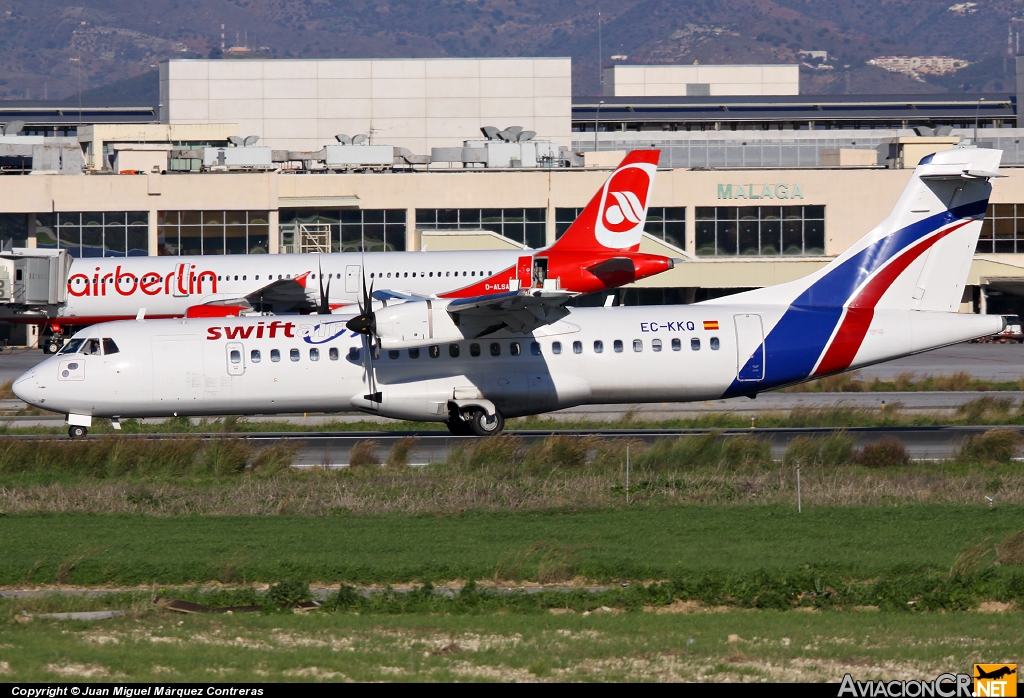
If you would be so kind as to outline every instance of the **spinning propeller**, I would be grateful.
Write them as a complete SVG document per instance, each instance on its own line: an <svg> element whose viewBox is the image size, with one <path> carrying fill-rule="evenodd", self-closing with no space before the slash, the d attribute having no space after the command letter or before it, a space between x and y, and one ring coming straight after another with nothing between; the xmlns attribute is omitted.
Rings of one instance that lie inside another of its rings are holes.
<svg viewBox="0 0 1024 698"><path fill-rule="evenodd" d="M376 334L376 325L372 307L372 282L368 292L365 281L365 265L361 265L360 274L362 286L362 296L358 302L360 314L346 322L346 327L351 331L362 335L364 362L369 393L363 396L366 400L380 404L382 400L382 393L376 389L375 377L372 362L374 353L379 351L380 341Z"/></svg>

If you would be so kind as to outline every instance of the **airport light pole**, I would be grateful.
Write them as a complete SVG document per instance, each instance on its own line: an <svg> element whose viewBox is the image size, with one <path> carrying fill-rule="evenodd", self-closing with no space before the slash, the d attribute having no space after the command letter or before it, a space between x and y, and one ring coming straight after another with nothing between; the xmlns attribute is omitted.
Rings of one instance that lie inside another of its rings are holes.
<svg viewBox="0 0 1024 698"><path fill-rule="evenodd" d="M598 150L598 139L599 117L600 109L604 102L603 100L600 100L596 110L595 117L595 126L594 149L596 153Z"/></svg>

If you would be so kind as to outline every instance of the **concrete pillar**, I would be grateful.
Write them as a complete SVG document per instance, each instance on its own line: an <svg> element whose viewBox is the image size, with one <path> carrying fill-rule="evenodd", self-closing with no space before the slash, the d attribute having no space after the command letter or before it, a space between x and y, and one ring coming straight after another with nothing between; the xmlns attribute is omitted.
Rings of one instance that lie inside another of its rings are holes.
<svg viewBox="0 0 1024 698"><path fill-rule="evenodd" d="M158 209L151 209L148 214L148 254L151 256L159 256L159 250Z"/></svg>
<svg viewBox="0 0 1024 698"><path fill-rule="evenodd" d="M687 206L685 216L686 216L685 225L685 251L691 254L696 254L695 230L695 206Z"/></svg>
<svg viewBox="0 0 1024 698"><path fill-rule="evenodd" d="M268 214L268 245L270 254L278 254L280 250L280 239L279 214L279 210L271 210Z"/></svg>
<svg viewBox="0 0 1024 698"><path fill-rule="evenodd" d="M406 251L421 251L421 237L419 232L416 227L416 208L408 208L406 211Z"/></svg>
<svg viewBox="0 0 1024 698"><path fill-rule="evenodd" d="M549 246L555 243L557 238L556 225L556 215L554 202L549 196L546 216L545 239L546 245Z"/></svg>
<svg viewBox="0 0 1024 698"><path fill-rule="evenodd" d="M1024 127L1024 56L1017 56L1015 60L1016 76L1016 104L1017 114L1016 125L1018 129Z"/></svg>

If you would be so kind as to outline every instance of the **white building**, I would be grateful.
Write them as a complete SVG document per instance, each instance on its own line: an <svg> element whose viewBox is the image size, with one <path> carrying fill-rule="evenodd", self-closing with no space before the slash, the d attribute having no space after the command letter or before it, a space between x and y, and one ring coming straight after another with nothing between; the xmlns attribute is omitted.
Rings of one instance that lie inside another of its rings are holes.
<svg viewBox="0 0 1024 698"><path fill-rule="evenodd" d="M429 154L431 148L460 146L463 140L480 138L480 126L518 126L537 132L537 138L568 146L571 139L571 60L567 58L481 58L477 59L267 60L172 60L160 64L160 122L167 124L237 123L241 136L260 135L260 144L279 149L310 151L335 142L335 134L369 134L371 142L404 147L417 154Z"/></svg>
<svg viewBox="0 0 1024 698"><path fill-rule="evenodd" d="M605 96L628 97L698 96L799 95L799 65L699 65L616 65L603 70Z"/></svg>

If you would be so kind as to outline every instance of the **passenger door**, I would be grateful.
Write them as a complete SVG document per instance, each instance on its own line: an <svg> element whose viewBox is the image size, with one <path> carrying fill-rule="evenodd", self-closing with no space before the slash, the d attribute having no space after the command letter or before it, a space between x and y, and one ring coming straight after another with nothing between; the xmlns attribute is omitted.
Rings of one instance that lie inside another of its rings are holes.
<svg viewBox="0 0 1024 698"><path fill-rule="evenodd" d="M734 320L737 342L737 378L741 381L759 381L764 379L765 371L765 358L763 326L761 316L756 314L734 315Z"/></svg>
<svg viewBox="0 0 1024 698"><path fill-rule="evenodd" d="M360 265L346 265L345 288L346 293L360 293Z"/></svg>

